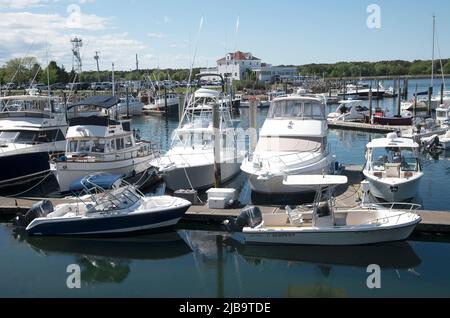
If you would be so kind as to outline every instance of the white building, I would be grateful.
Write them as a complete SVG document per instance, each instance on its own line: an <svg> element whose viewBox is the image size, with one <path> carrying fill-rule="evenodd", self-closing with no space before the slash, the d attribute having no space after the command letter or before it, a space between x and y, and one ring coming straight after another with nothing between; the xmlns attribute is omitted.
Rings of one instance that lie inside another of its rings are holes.
<svg viewBox="0 0 450 318"><path fill-rule="evenodd" d="M249 71L256 73L256 78L261 82L273 82L279 80L283 81L286 80L290 80L298 76L298 71L296 67L275 67L269 64L262 63L261 60L255 57L250 53L245 53L238 51L234 53L229 53L223 58L217 61L217 72L224 77L228 77L234 80L244 80L246 77Z"/></svg>
<svg viewBox="0 0 450 318"><path fill-rule="evenodd" d="M229 53L223 58L217 61L217 65L218 73L224 77L228 77L234 80L244 80L249 70L253 71L253 69L261 67L261 60L255 57L250 53L245 53L238 51L234 53Z"/></svg>

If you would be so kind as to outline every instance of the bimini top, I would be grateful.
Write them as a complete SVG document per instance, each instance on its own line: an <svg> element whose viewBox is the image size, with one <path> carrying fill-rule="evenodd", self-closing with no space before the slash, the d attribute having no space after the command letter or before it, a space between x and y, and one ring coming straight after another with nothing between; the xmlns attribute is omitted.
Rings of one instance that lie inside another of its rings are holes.
<svg viewBox="0 0 450 318"><path fill-rule="evenodd" d="M118 98L116 96L96 95L76 103L69 106L68 105L68 110L74 108L74 107L85 106L92 106L105 109L109 109L115 106L120 102Z"/></svg>
<svg viewBox="0 0 450 318"><path fill-rule="evenodd" d="M368 149L381 148L420 148L419 144L418 144L411 139L407 138L401 138L395 133L389 133L386 138L375 139L370 142L367 146Z"/></svg>
<svg viewBox="0 0 450 318"><path fill-rule="evenodd" d="M102 188L100 189L107 190L112 189L114 185L121 181L123 177L122 175L104 174L99 174L95 175L92 175L85 177L79 179L72 182L70 186L70 191L75 192L86 190L91 190L97 187Z"/></svg>
<svg viewBox="0 0 450 318"><path fill-rule="evenodd" d="M209 89L201 88L195 92L195 98L216 98L221 94L218 91Z"/></svg>

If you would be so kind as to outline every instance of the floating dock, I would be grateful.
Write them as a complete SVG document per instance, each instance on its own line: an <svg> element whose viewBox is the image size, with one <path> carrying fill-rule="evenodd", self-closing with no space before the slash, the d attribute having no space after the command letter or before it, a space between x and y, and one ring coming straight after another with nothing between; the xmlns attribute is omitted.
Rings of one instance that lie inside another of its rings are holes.
<svg viewBox="0 0 450 318"><path fill-rule="evenodd" d="M338 209L343 208L355 208L361 204L362 193L360 184L362 180L361 173L363 167L359 165L346 165L342 175L347 176L349 181L347 185L336 188L336 205ZM231 217L237 217L244 207L233 209L216 210L210 209L205 205L200 206L192 206L186 214L182 221L192 223L213 224L215 225L220 224L227 219ZM423 233L450 235L450 211L430 211L420 210L419 213L423 220L416 229L416 232ZM0 197L0 216L12 217L18 213L22 213L27 212L32 205L44 199L41 198L10 198ZM263 214L285 213L284 206L265 206L257 205L261 210ZM77 202L72 199L47 199L52 202L54 206L65 203L72 203Z"/></svg>
<svg viewBox="0 0 450 318"><path fill-rule="evenodd" d="M372 133L376 133L385 134L400 131L408 127L404 126L393 126L379 125L363 123L353 122L328 122L328 127L331 129L338 129L345 130L360 131Z"/></svg>

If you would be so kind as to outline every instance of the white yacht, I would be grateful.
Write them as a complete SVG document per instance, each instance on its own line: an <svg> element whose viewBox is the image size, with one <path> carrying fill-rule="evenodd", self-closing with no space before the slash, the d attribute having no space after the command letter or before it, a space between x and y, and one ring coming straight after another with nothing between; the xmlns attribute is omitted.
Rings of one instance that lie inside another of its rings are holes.
<svg viewBox="0 0 450 318"><path fill-rule="evenodd" d="M370 115L370 111L367 107L363 106L363 100L355 100L349 99L347 100L341 101L335 112L329 114L327 118L329 122L348 121L357 121L364 122L366 117Z"/></svg>
<svg viewBox="0 0 450 318"><path fill-rule="evenodd" d="M29 181L39 179L50 173L49 155L63 153L65 149L65 137L67 130L67 124L64 107L59 100L53 97L33 94L29 95L0 97L0 167L0 189L29 183Z"/></svg>
<svg viewBox="0 0 450 318"><path fill-rule="evenodd" d="M221 181L225 182L231 179L240 172L239 168L245 154L239 151L237 136L230 113L230 105L223 102L225 98L219 91L201 88L192 95L186 108L179 126L174 132L170 149L166 154L152 163L163 175L167 187L172 190L187 189L194 189L203 190L211 187L215 181L214 163L215 159L213 118L213 107L215 104L219 108L221 141L220 142L220 159Z"/></svg>
<svg viewBox="0 0 450 318"><path fill-rule="evenodd" d="M174 93L168 93L166 94L158 95L155 97L149 97L149 103L143 107L143 112L146 114L161 114L176 115L179 113L179 109L180 99L178 95Z"/></svg>
<svg viewBox="0 0 450 318"><path fill-rule="evenodd" d="M372 140L367 146L366 158L367 162L364 168L363 173L370 185L370 192L373 197L389 202L399 202L409 200L415 197L418 191L420 180L424 176L419 159L419 144L408 138L399 138L396 133L391 133L385 138Z"/></svg>
<svg viewBox="0 0 450 318"><path fill-rule="evenodd" d="M334 171L334 157L330 154L327 141L328 127L325 112L325 101L319 98L299 96L289 96L273 100L266 120L261 130L258 144L254 153L249 155L244 161L241 168L248 176L251 189L256 192L263 193L299 193L315 191L310 187L297 187L283 184L285 177L291 175L309 175L327 173Z"/></svg>
<svg viewBox="0 0 450 318"><path fill-rule="evenodd" d="M400 209L394 204L387 204L367 205L354 209L335 209L333 197L330 189L337 185L344 185L348 181L346 176L309 175L311 176L288 176L285 181L286 184L300 186L311 186L316 188L317 193L313 207L301 207L294 209L286 206L286 213L262 214L258 208L250 208L242 212L238 219L227 220L225 224L238 240L250 245L255 244L286 245L328 245L332 246L363 245L399 241L407 239L421 220L416 211L420 206L412 204L405 204L401 206L407 209ZM327 186L329 191L327 197L323 199L323 191Z"/></svg>
<svg viewBox="0 0 450 318"><path fill-rule="evenodd" d="M96 172L102 172L122 175L126 178L140 176L147 178L152 168L150 161L156 158L160 153L152 149L150 143L138 140L141 138L129 129L129 122L113 120L106 116L93 116L89 117L80 117L71 119L67 135L67 143L65 155L51 161L51 167L59 184L61 193L68 192L73 181ZM95 96L70 106L75 107L93 106L109 111L117 105L118 99L111 96Z"/></svg>

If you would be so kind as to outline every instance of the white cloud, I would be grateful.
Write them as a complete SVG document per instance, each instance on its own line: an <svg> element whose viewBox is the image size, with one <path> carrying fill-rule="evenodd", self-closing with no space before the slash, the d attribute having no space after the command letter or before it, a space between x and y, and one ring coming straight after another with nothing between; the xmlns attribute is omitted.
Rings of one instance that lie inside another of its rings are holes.
<svg viewBox="0 0 450 318"><path fill-rule="evenodd" d="M41 6L47 3L49 1L43 0L0 0L0 8L15 9L21 9Z"/></svg>
<svg viewBox="0 0 450 318"><path fill-rule="evenodd" d="M163 34L159 32L150 32L152 33L148 33L148 36L151 38L157 38L159 39L164 38L168 35Z"/></svg>

